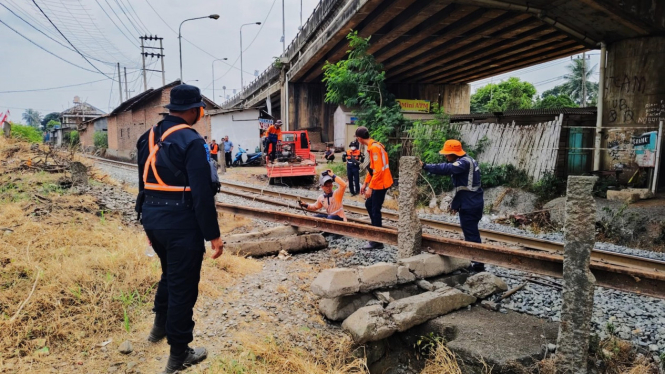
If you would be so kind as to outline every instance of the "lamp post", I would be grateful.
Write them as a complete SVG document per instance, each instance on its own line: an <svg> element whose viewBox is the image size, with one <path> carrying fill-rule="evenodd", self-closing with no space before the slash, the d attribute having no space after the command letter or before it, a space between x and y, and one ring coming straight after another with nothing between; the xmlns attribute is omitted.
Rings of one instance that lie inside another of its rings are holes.
<svg viewBox="0 0 665 374"><path fill-rule="evenodd" d="M216 14L212 14L208 16L192 18L182 21L179 27L178 37L179 41L180 73L180 84L183 84L182 67L182 56L181 39L182 41L181 30L182 24L188 21L208 18L216 20L219 19L220 16Z"/></svg>
<svg viewBox="0 0 665 374"><path fill-rule="evenodd" d="M250 25L261 25L261 22L256 22L252 23L249 23L241 25L240 30L240 59L241 65L240 69L241 77L241 90L245 89L244 88L243 67L243 57L242 36L242 27Z"/></svg>
<svg viewBox="0 0 665 374"><path fill-rule="evenodd" d="M284 57L285 47L285 0L282 0L282 18L283 28L282 37L283 51L283 55Z"/></svg>
<svg viewBox="0 0 665 374"><path fill-rule="evenodd" d="M216 59L212 61L212 73L213 97L213 102L215 97L215 81L214 66L214 62L219 61L223 61L228 60L228 58L222 58L220 59Z"/></svg>

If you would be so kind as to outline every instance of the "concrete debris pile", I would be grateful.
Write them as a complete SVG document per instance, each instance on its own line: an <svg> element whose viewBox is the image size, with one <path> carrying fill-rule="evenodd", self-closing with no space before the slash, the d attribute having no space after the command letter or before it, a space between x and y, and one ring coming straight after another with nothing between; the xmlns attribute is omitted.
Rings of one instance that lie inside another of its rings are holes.
<svg viewBox="0 0 665 374"><path fill-rule="evenodd" d="M369 266L354 268L341 268L327 269L321 272L311 285L311 291L322 299L319 302L319 311L330 320L343 321L342 326L353 338L356 343L362 344L368 342L381 340L397 332L402 332L429 320L475 303L479 299L508 289L504 281L492 274L483 272L469 277L468 273L457 271L469 267L469 261L450 257L424 253L399 260L397 264L379 263Z"/></svg>
<svg viewBox="0 0 665 374"><path fill-rule="evenodd" d="M286 253L294 253L322 249L327 248L328 244L325 238L321 233L307 229L293 226L278 226L264 231L232 235L226 238L225 250L232 254L244 256L250 256L255 257L280 254L284 257Z"/></svg>

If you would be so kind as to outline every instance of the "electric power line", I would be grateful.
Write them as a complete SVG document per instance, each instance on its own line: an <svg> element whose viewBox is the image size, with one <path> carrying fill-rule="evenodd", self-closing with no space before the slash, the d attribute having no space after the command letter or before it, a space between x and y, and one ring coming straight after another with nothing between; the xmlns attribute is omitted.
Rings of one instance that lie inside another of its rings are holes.
<svg viewBox="0 0 665 374"><path fill-rule="evenodd" d="M115 0L115 2L119 7L122 12L129 22L132 27L136 30L139 35L144 34L144 32L140 30L139 29L134 23L130 17L130 15L128 15L124 8L118 0Z"/></svg>
<svg viewBox="0 0 665 374"><path fill-rule="evenodd" d="M99 2L100 1L96 0L95 1L102 10L104 13L114 25L131 43L135 43L135 41L133 40L125 34L122 30L115 22L112 18L106 11Z"/></svg>
<svg viewBox="0 0 665 374"><path fill-rule="evenodd" d="M99 82L106 81L106 79L100 79L102 80L98 80L87 82L76 84L62 86L56 87L44 88L36 89L20 90L4 91L0 91L0 94L15 93L33 92L44 91L55 90L57 89L73 87L85 85Z"/></svg>
<svg viewBox="0 0 665 374"><path fill-rule="evenodd" d="M33 0L32 1L37 7L41 12L53 26L65 39L76 51L82 57L96 70L103 75L109 78L110 79L114 79L110 77L105 73L100 70L81 53L69 40L58 28L51 20L36 2L37 1Z"/></svg>

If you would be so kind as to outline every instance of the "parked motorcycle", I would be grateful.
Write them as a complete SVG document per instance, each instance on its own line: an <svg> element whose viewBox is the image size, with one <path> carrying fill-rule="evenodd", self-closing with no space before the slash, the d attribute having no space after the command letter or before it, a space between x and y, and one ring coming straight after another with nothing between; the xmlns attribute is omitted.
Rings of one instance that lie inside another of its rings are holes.
<svg viewBox="0 0 665 374"><path fill-rule="evenodd" d="M247 153L245 149L238 145L238 151L235 156L232 163L233 167L240 166L256 166L261 165L262 152L256 153Z"/></svg>

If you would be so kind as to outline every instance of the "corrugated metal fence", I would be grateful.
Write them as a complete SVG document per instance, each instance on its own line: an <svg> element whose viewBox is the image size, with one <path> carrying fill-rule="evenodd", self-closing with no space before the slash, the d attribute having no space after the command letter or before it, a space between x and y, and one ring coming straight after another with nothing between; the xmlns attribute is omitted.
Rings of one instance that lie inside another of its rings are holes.
<svg viewBox="0 0 665 374"><path fill-rule="evenodd" d="M451 124L461 131L463 141L470 146L474 146L485 137L491 141L477 158L480 163L485 163L495 166L506 164L511 164L517 168L523 170L536 181L540 180L547 171L554 172L556 165L559 148L559 143L563 119L563 115L559 115L555 120L531 125L516 125L514 121L510 123L489 123L475 124L466 122Z"/></svg>

